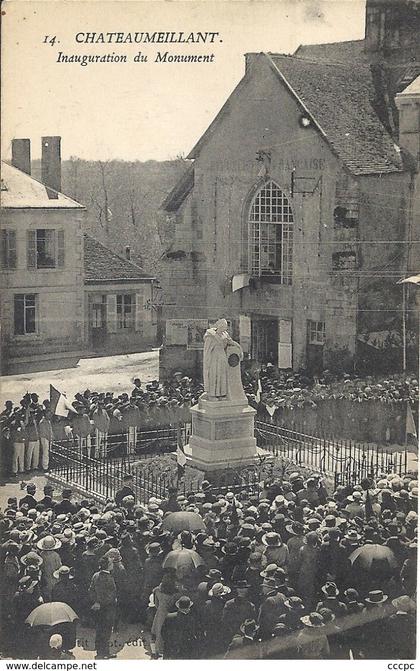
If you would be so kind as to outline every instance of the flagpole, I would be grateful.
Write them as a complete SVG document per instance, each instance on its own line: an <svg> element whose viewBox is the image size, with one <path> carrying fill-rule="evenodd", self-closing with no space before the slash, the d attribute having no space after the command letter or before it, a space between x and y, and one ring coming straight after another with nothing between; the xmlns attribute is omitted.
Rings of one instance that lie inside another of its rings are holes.
<svg viewBox="0 0 420 671"><path fill-rule="evenodd" d="M402 360L402 364L403 372L406 373L406 294L405 285L403 282L402 287L402 335L403 345Z"/></svg>

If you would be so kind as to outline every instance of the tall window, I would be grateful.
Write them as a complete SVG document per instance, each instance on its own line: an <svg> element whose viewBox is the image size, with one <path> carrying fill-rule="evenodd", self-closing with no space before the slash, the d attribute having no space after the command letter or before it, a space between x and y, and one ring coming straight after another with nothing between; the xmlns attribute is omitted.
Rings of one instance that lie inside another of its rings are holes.
<svg viewBox="0 0 420 671"><path fill-rule="evenodd" d="M36 333L36 306L37 298L36 294L16 294L14 297L14 329L15 335L23 335Z"/></svg>
<svg viewBox="0 0 420 671"><path fill-rule="evenodd" d="M129 295L117 295L117 329L126 329L134 327L134 305L133 296L128 294Z"/></svg>
<svg viewBox="0 0 420 671"><path fill-rule="evenodd" d="M293 213L287 198L275 182L269 181L258 191L251 204L248 221L249 269L250 274L254 276L273 276L279 278L282 284L292 284L293 221Z"/></svg>
<svg viewBox="0 0 420 671"><path fill-rule="evenodd" d="M307 325L308 323L308 344L317 345L323 345L325 342L325 322L320 322L308 320Z"/></svg>
<svg viewBox="0 0 420 671"><path fill-rule="evenodd" d="M12 229L3 229L1 232L1 265L3 269L11 270L16 268L17 257L16 238L16 231Z"/></svg>
<svg viewBox="0 0 420 671"><path fill-rule="evenodd" d="M64 267L64 231L52 229L37 229L28 231L27 264L29 269L47 269L51 268Z"/></svg>

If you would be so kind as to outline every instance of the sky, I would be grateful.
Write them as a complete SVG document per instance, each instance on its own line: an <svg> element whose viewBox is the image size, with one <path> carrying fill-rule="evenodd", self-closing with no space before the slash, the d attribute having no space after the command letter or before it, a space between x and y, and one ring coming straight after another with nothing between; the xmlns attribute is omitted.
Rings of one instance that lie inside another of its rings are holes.
<svg viewBox="0 0 420 671"><path fill-rule="evenodd" d="M301 44L361 39L364 34L365 0L192 0L119 0L7 0L3 3L2 48L2 158L9 159L11 151L11 139L15 137L31 138L32 158L40 158L41 136L59 134L62 138L62 155L64 159L74 156L84 159L164 160L187 154L208 126L244 73L244 53L265 51L291 53ZM219 32L214 44L77 44L75 38L78 32L132 32ZM77 63L56 63L60 51L64 54L127 55L127 63L93 63L83 67ZM175 54L214 54L213 63L155 63L157 51ZM135 63L132 58L140 51L149 58L147 62ZM54 45L43 41L56 36Z"/></svg>

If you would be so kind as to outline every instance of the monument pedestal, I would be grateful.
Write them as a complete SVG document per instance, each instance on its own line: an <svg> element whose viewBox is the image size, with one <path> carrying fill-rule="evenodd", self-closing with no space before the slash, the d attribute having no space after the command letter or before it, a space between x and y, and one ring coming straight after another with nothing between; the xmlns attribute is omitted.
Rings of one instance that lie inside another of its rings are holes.
<svg viewBox="0 0 420 671"><path fill-rule="evenodd" d="M248 405L246 397L235 400L208 400L205 393L200 398L198 404L191 409L192 419L192 432L188 444L184 449L187 459L187 464L207 473L220 470L253 464L257 461L257 447L254 435L254 418L256 411Z"/></svg>

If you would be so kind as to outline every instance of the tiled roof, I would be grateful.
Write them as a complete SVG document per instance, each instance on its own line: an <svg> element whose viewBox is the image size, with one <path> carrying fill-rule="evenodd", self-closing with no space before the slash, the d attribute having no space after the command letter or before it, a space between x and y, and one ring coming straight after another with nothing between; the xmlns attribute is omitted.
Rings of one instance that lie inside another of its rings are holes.
<svg viewBox="0 0 420 671"><path fill-rule="evenodd" d="M410 95L410 96L414 94L419 96L420 92L420 76L418 76L415 80L400 93L399 96Z"/></svg>
<svg viewBox="0 0 420 671"><path fill-rule="evenodd" d="M353 174L368 174L398 172L403 170L400 154L392 139L380 121L371 103L375 96L370 67L360 61L355 68L353 63L324 62L300 57L277 54L267 54L269 59L280 80L292 90L311 116L333 149Z"/></svg>
<svg viewBox="0 0 420 671"><path fill-rule="evenodd" d="M43 208L54 209L59 208L84 209L84 206L61 193L53 191L57 198L49 198L47 188L43 184L24 172L2 161L1 166L2 189L1 190L1 206L4 208ZM53 190L49 189L50 194Z"/></svg>
<svg viewBox="0 0 420 671"><path fill-rule="evenodd" d="M153 277L145 273L140 267L118 255L90 236L86 234L84 236L84 259L85 283L93 284L97 282L107 282L145 280L152 280Z"/></svg>
<svg viewBox="0 0 420 671"><path fill-rule="evenodd" d="M368 62L364 50L364 39L332 43L300 45L293 55L300 57L317 60L325 60L331 63L335 62L348 64L352 61L359 61Z"/></svg>
<svg viewBox="0 0 420 671"><path fill-rule="evenodd" d="M194 166L192 163L180 178L163 202L161 207L168 212L175 212L184 201L194 186Z"/></svg>

